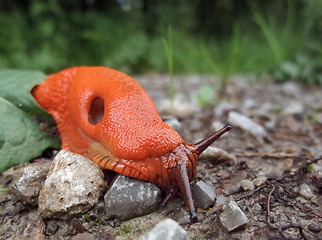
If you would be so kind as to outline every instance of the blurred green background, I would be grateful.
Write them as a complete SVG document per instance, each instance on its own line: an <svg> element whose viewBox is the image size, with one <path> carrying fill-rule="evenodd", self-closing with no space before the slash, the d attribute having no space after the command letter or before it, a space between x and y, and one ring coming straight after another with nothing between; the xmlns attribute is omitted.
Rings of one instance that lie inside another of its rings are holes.
<svg viewBox="0 0 322 240"><path fill-rule="evenodd" d="M0 0L0 69L8 68L31 69L41 70L47 73L54 72L67 67L78 65L105 65L124 71L129 74L148 73L152 72L169 73L169 61L173 63L174 74L215 74L226 78L237 73L251 73L268 76L277 81L294 80L309 84L322 84L322 1L316 0L192 0L86 0L79 1L64 0Z"/></svg>

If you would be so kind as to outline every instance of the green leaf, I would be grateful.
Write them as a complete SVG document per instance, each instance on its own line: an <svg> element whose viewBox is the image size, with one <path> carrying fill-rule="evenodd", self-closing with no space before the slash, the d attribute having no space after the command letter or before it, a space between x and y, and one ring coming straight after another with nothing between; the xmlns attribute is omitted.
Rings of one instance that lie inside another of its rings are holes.
<svg viewBox="0 0 322 240"><path fill-rule="evenodd" d="M45 79L46 75L37 71L11 70L0 70L0 83L1 85L0 92L0 172L1 172L14 165L27 162L36 157L41 155L44 150L51 147L56 148L60 147L57 141L51 138L44 132L40 128L34 119L35 115L49 116L49 114L42 110L30 93L31 89L37 84L41 82Z"/></svg>
<svg viewBox="0 0 322 240"><path fill-rule="evenodd" d="M32 96L30 92L34 86L40 83L46 78L45 74L39 71L21 70L11 70L0 70L0 96L4 98L18 107L22 109L26 112L30 114L39 114L48 117L49 114L42 109L37 103Z"/></svg>
<svg viewBox="0 0 322 240"><path fill-rule="evenodd" d="M41 130L38 124L30 118L30 116L14 105L3 98L0 97L0 168L0 173L11 166L29 161L33 158L39 156L46 148L59 146L55 140L50 138L43 132Z"/></svg>

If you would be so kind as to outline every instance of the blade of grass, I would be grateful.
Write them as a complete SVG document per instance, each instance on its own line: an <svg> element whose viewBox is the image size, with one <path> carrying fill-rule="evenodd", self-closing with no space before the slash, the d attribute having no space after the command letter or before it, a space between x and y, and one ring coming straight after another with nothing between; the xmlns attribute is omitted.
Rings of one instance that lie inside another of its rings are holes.
<svg viewBox="0 0 322 240"><path fill-rule="evenodd" d="M279 43L278 39L273 29L272 28L273 23L273 19L271 16L269 21L267 22L264 17L258 10L253 11L256 23L258 24L266 39L274 58L276 64L280 63L282 60L282 50Z"/></svg>

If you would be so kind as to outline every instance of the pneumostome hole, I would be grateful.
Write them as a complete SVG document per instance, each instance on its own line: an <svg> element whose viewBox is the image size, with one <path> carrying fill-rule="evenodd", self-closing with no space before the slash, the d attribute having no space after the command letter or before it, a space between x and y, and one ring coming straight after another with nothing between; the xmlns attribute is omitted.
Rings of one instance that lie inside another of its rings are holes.
<svg viewBox="0 0 322 240"><path fill-rule="evenodd" d="M89 114L89 121L92 125L96 125L102 121L104 114L104 103L103 99L99 98L96 98L92 103L91 108Z"/></svg>

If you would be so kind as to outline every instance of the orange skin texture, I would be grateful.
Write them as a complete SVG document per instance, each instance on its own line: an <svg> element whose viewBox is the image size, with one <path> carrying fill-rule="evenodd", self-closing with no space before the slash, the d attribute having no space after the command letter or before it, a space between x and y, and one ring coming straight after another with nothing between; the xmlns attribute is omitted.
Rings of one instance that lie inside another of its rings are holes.
<svg viewBox="0 0 322 240"><path fill-rule="evenodd" d="M38 85L32 90L32 94L38 103L54 117L61 135L62 149L85 155L94 161L102 168L113 170L124 175L150 181L160 185L163 189L167 189L170 184L176 186L176 181L169 176L167 169L171 164L168 160L170 152L184 142L181 136L173 129L162 121L150 97L134 79L121 72L105 67L73 67L47 77L44 83ZM102 121L94 125L89 120L89 114L93 101L98 98L104 100L104 115ZM189 171L189 180L195 175L196 166L188 161L184 163Z"/></svg>

